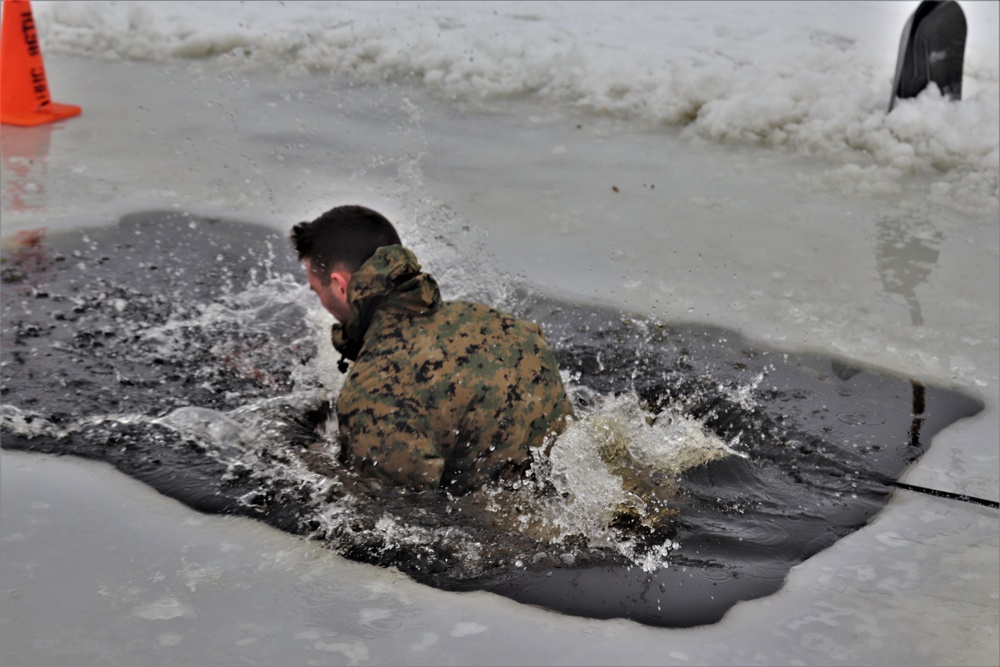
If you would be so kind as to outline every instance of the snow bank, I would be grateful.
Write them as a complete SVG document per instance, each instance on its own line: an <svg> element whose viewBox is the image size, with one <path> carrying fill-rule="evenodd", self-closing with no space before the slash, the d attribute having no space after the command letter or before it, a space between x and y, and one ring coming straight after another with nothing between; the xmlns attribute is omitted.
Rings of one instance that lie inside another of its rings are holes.
<svg viewBox="0 0 1000 667"><path fill-rule="evenodd" d="M610 3L451 3L220 2L176 3L59 2L35 4L46 50L107 59L170 61L213 57L244 73L279 70L290 77L326 72L367 82L399 82L421 86L450 100L489 107L526 97L575 112L608 114L633 122L636 127L682 127L689 136L721 142L777 146L846 165L838 176L862 185L908 173L942 174L997 206L1000 156L997 3L963 2L970 28L966 52L965 100L951 105L934 89L886 114L900 33L916 3L816 2Z"/></svg>

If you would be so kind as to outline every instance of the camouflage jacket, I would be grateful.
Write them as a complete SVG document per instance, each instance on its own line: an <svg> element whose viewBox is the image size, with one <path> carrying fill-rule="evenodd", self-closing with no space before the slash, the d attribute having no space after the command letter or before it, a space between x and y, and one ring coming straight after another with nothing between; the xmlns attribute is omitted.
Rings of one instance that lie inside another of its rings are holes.
<svg viewBox="0 0 1000 667"><path fill-rule="evenodd" d="M411 251L397 245L382 247L352 276L349 284L350 316L346 324L335 324L332 331L333 346L354 363L336 402L344 462L358 470L390 482L422 490L440 488L457 494L478 488L486 481L519 474L530 462L530 448L541 446L561 431L572 410L560 378L555 357L538 326L476 303L442 301L436 280L424 273Z"/></svg>

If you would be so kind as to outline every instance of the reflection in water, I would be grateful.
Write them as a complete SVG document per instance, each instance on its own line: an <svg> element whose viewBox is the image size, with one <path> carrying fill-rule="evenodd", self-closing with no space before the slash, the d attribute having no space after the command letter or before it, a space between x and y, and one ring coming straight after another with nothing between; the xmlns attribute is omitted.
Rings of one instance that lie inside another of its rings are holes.
<svg viewBox="0 0 1000 667"><path fill-rule="evenodd" d="M912 420L910 431L910 447L920 447L920 436L921 430L925 417L925 391L924 387L920 382L911 379L910 382L913 389L913 397Z"/></svg>
<svg viewBox="0 0 1000 667"><path fill-rule="evenodd" d="M49 123L33 127L14 127L5 125L0 136L0 154L2 154L3 180L2 196L4 210L21 211L42 206L45 198L44 186L52 133L57 128Z"/></svg>
<svg viewBox="0 0 1000 667"><path fill-rule="evenodd" d="M923 318L919 301L916 295L916 288L925 281L936 265L940 253L939 248L944 236L926 217L911 215L880 216L876 224L877 243L876 261L881 280L886 291L903 297L910 311L912 326L923 326Z"/></svg>

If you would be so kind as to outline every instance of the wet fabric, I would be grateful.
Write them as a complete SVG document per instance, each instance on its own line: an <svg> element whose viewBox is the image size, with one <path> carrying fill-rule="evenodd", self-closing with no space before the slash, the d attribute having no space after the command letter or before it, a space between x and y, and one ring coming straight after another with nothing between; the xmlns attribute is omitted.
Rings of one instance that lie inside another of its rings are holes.
<svg viewBox="0 0 1000 667"><path fill-rule="evenodd" d="M333 325L332 340L336 349L354 362L337 402L343 461L359 471L393 483L421 490L440 488L459 495L494 479L518 476L531 462L531 450L549 445L572 411L560 377L555 356L538 326L478 303L443 301L436 281L422 270L413 253L399 245L380 248L352 277L349 286L351 313L347 323Z"/></svg>

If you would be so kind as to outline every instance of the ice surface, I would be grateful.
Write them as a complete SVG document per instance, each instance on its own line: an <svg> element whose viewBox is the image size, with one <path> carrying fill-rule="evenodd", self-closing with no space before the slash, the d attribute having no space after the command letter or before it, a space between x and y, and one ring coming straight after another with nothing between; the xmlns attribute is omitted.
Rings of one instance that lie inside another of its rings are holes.
<svg viewBox="0 0 1000 667"><path fill-rule="evenodd" d="M943 431L904 481L997 500L1000 432L1000 239L998 235L998 4L962 1L970 25L963 102L953 105L929 92L884 114L902 24L917 3L413 3L187 3L35 3L53 99L83 106L82 117L42 129L3 128L3 231L105 224L130 211L161 207L250 218L282 228L345 201L362 201L389 214L431 268L456 266L440 239L422 235L438 214L468 223L468 236L484 247L486 270L444 276L451 297L470 289L469 277L489 274L490 284L471 287L498 297L509 275L557 293L672 318L720 323L782 347L832 352L972 393L987 403L983 414ZM795 568L779 594L735 607L717 627L678 632L560 617L489 595L441 594L391 572L353 564L253 523L198 516L101 467L3 452L3 606L0 649L11 664L226 663L236 653L260 664L299 663L832 664L997 664L1000 599L997 511L899 492L872 524Z"/></svg>
<svg viewBox="0 0 1000 667"><path fill-rule="evenodd" d="M4 600L5 612L0 630L4 663L21 665L314 664L572 664L576 665L695 664L995 664L996 549L995 512L917 496L897 499L889 513L793 570L786 587L771 597L736 606L720 625L684 630L662 630L622 621L594 621L555 614L484 593L447 593L419 585L397 572L352 563L314 544L299 541L254 521L199 515L100 464L5 451L0 454ZM941 541L927 544L926 533L933 531ZM910 523L891 519L901 514L915 517Z"/></svg>
<svg viewBox="0 0 1000 667"><path fill-rule="evenodd" d="M966 175L962 183L949 182L952 190L996 196L998 77L995 51L997 26L996 8L966 2L971 29L965 62L965 105L952 105L930 90L922 104L903 103L893 115L883 113L900 29L911 8L903 3L825 3L816 8L782 3L717 3L710 12L696 3L539 4L527 11L516 3L424 3L414 6L379 3L322 4L298 3L279 8L261 3L238 8L215 2L178 12L169 6L96 3L61 3L38 16L58 52L93 55L109 59L170 61L219 55L234 72L280 70L285 77L311 72L354 75L368 81L411 82L452 101L490 105L507 98L523 97L552 105L612 115L640 125L685 127L686 134L726 143L776 145L812 155L838 158L865 169L866 180L893 181L902 173L942 170Z"/></svg>

